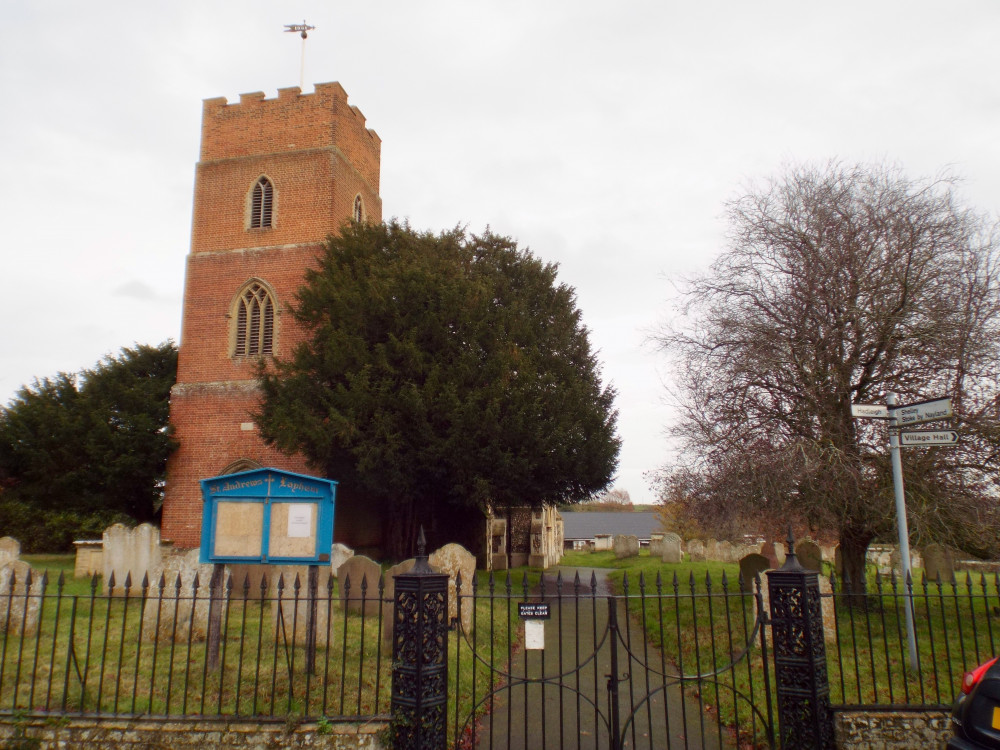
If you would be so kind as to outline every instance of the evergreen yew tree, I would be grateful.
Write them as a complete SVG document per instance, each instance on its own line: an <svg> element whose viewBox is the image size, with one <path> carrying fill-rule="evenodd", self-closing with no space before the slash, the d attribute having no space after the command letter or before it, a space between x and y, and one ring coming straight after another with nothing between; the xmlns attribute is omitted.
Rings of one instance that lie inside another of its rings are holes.
<svg viewBox="0 0 1000 750"><path fill-rule="evenodd" d="M0 410L0 528L19 539L27 551L53 551L66 548L76 536L98 534L108 524L117 520L138 522L151 521L157 517L167 456L174 446L167 432L170 389L175 381L177 350L170 341L154 346L143 345L123 349L117 357L110 356L77 375L61 373L21 388L6 408Z"/></svg>
<svg viewBox="0 0 1000 750"><path fill-rule="evenodd" d="M260 371L263 398L258 420L264 438L287 452L302 451L318 469L381 506L385 540L389 553L401 557L409 553L418 523L440 522L459 510L577 502L604 488L613 477L619 449L613 388L601 384L600 370L571 288L556 281L556 265L543 263L510 239L489 233L476 237L458 229L434 235L394 222L386 224L351 224L329 241L317 269L309 271L291 311L309 335L289 356Z"/></svg>

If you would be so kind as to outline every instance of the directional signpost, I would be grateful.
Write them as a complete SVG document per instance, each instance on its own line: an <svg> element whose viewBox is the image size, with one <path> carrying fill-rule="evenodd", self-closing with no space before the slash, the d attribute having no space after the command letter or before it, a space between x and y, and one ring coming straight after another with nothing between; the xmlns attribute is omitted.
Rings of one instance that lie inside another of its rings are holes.
<svg viewBox="0 0 1000 750"><path fill-rule="evenodd" d="M938 431L928 430L922 430L918 431L900 431L900 441L902 447L947 446L956 446L959 442L959 436L957 431L951 430Z"/></svg>
<svg viewBox="0 0 1000 750"><path fill-rule="evenodd" d="M904 431L899 428L950 418L953 414L950 398L931 399L904 405L897 405L896 394L888 393L885 406L877 405L851 404L852 418L890 419L889 437L899 540L899 550L904 572L904 585L908 587L911 580L909 544L900 447L955 446L959 441L958 432L951 430L916 430ZM917 670L917 658L912 606L912 600L906 608L906 624L911 669Z"/></svg>

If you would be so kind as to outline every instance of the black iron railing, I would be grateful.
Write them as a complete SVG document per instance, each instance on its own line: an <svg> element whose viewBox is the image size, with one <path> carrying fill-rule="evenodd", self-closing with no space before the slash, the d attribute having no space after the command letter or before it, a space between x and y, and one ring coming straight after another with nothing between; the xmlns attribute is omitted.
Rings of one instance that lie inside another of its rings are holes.
<svg viewBox="0 0 1000 750"><path fill-rule="evenodd" d="M213 586L195 577L185 584L181 576L134 585L130 575L120 585L111 577L105 594L96 575L88 582L68 581L62 574L52 586L46 576L31 578L12 578L0 592L0 711L93 715L238 717L243 716L370 717L389 712L389 649L382 597L385 581L329 580L322 585L310 586L296 575L290 582L280 576L272 586L265 576L254 582L218 578Z"/></svg>

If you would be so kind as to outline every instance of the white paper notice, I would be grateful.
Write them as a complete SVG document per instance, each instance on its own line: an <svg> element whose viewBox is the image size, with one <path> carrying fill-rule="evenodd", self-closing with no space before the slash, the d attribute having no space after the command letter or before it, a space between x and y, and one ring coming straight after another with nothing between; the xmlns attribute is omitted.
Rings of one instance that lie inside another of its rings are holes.
<svg viewBox="0 0 1000 750"><path fill-rule="evenodd" d="M529 650L540 650L544 649L544 620L525 620L525 648Z"/></svg>
<svg viewBox="0 0 1000 750"><path fill-rule="evenodd" d="M288 516L287 537L300 537L304 538L312 536L312 510L313 506L310 504L288 504Z"/></svg>

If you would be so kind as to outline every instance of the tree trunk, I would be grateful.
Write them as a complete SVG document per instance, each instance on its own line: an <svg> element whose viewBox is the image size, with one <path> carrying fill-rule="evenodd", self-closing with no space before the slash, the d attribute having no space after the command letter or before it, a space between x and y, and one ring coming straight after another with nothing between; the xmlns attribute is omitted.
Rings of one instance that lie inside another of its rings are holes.
<svg viewBox="0 0 1000 750"><path fill-rule="evenodd" d="M850 528L843 528L840 533L840 542L839 546L842 565L842 569L838 577L838 589L842 591L847 595L844 601L852 608L864 608L866 601L866 555L868 546L872 538L870 533Z"/></svg>
<svg viewBox="0 0 1000 750"><path fill-rule="evenodd" d="M384 540L388 557L395 561L400 561L412 556L416 543L415 512L414 501L398 499L385 509Z"/></svg>

